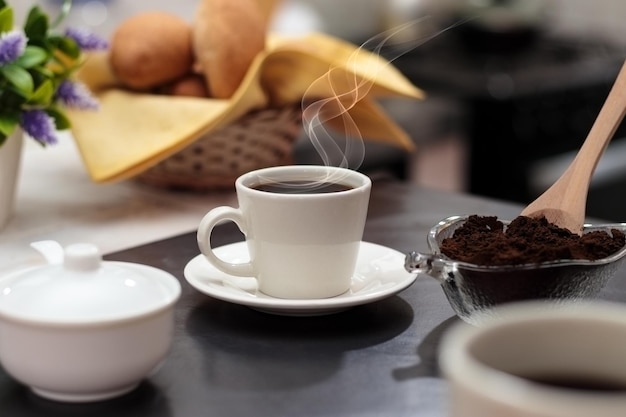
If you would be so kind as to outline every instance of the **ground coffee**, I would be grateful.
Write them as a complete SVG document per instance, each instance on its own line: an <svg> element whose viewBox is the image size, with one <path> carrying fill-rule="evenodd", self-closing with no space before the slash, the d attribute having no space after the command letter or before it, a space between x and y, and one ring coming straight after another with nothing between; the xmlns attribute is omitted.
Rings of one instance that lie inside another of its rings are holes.
<svg viewBox="0 0 626 417"><path fill-rule="evenodd" d="M455 231L452 237L444 239L440 247L442 253L451 259L479 265L508 265L531 264L549 261L568 259L578 259L597 260L613 254L625 245L626 237L621 230L613 229L610 233L603 231L593 231L580 236L547 221L546 217L536 218L520 216L512 220L507 228L494 216L485 216L471 215L463 225Z"/></svg>

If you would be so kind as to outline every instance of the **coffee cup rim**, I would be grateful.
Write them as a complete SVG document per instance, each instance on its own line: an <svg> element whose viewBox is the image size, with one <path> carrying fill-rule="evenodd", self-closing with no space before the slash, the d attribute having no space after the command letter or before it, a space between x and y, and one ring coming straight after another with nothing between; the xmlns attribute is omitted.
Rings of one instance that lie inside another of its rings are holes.
<svg viewBox="0 0 626 417"><path fill-rule="evenodd" d="M351 189L334 193L333 194L349 193L371 187L371 179L365 174L358 171L342 167L315 165L287 165L283 166L279 166L263 168L247 172L238 177L235 183L236 189L264 193L264 191L255 190L254 187L267 182L278 181L295 181L304 179L308 179L311 175L318 177L320 181L326 180L339 183L351 187ZM322 194L313 193L308 196L318 196Z"/></svg>
<svg viewBox="0 0 626 417"><path fill-rule="evenodd" d="M538 413L546 405L574 407L581 406L588 407L591 402L597 401L605 407L624 407L626 400L623 393L575 391L546 386L492 367L480 361L471 351L471 346L479 340L505 328L532 323L561 322L581 319L587 322L600 322L626 327L626 306L615 302L594 300L556 303L545 301L528 301L511 303L494 309L493 314L485 315L478 324L470 324L466 322L455 323L443 336L439 352L439 363L443 374L453 384L460 384L473 390L494 403L506 403L527 410L535 409Z"/></svg>

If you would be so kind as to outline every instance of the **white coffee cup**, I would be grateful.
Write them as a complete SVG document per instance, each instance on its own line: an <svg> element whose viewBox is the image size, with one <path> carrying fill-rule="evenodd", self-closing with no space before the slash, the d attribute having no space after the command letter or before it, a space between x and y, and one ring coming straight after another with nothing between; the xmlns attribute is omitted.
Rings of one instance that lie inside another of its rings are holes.
<svg viewBox="0 0 626 417"><path fill-rule="evenodd" d="M626 415L626 305L601 301L559 304L534 301L516 303L501 307L493 317L484 319L481 325L457 324L443 336L440 353L441 369L449 384L450 417L622 417Z"/></svg>
<svg viewBox="0 0 626 417"><path fill-rule="evenodd" d="M200 222L197 235L199 248L209 263L219 270L231 275L257 278L258 290L272 297L291 299L309 299L335 297L349 290L354 272L365 225L372 181L365 175L351 169L310 165L293 165L266 168L243 174L234 182L239 208L223 206L210 210ZM210 237L215 226L225 221L234 221L245 236L250 257L249 262L233 263L226 262L215 255L211 246ZM291 184L288 192L273 192L256 189L260 184ZM328 192L319 189L319 185L328 182L341 185L342 191Z"/></svg>

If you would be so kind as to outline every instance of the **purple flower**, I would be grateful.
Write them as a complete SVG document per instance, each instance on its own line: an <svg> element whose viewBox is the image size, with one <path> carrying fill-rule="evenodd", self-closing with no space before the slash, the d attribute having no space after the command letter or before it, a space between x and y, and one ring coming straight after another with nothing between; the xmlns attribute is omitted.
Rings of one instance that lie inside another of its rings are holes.
<svg viewBox="0 0 626 417"><path fill-rule="evenodd" d="M107 49L109 45L107 41L88 31L84 29L67 28L65 32L65 36L69 37L75 41L81 49L86 50L102 50Z"/></svg>
<svg viewBox="0 0 626 417"><path fill-rule="evenodd" d="M44 111L35 109L33 110L24 111L21 116L20 125L26 133L39 142L44 145L55 145L58 141L56 134L56 127L52 118L47 115Z"/></svg>
<svg viewBox="0 0 626 417"><path fill-rule="evenodd" d="M98 110L99 104L85 85L79 82L64 80L59 86L56 92L56 98L67 106L82 109Z"/></svg>
<svg viewBox="0 0 626 417"><path fill-rule="evenodd" d="M5 33L0 36L0 65L5 65L13 62L23 54L27 43L27 39L23 31L13 30Z"/></svg>

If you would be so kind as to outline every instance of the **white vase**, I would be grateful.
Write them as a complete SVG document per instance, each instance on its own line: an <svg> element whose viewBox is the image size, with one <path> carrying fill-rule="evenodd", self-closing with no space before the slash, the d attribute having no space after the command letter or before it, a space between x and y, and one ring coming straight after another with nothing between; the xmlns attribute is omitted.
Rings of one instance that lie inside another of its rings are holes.
<svg viewBox="0 0 626 417"><path fill-rule="evenodd" d="M0 230L6 226L14 212L15 206L15 196L19 175L23 137L23 131L18 128L6 140L0 147Z"/></svg>

